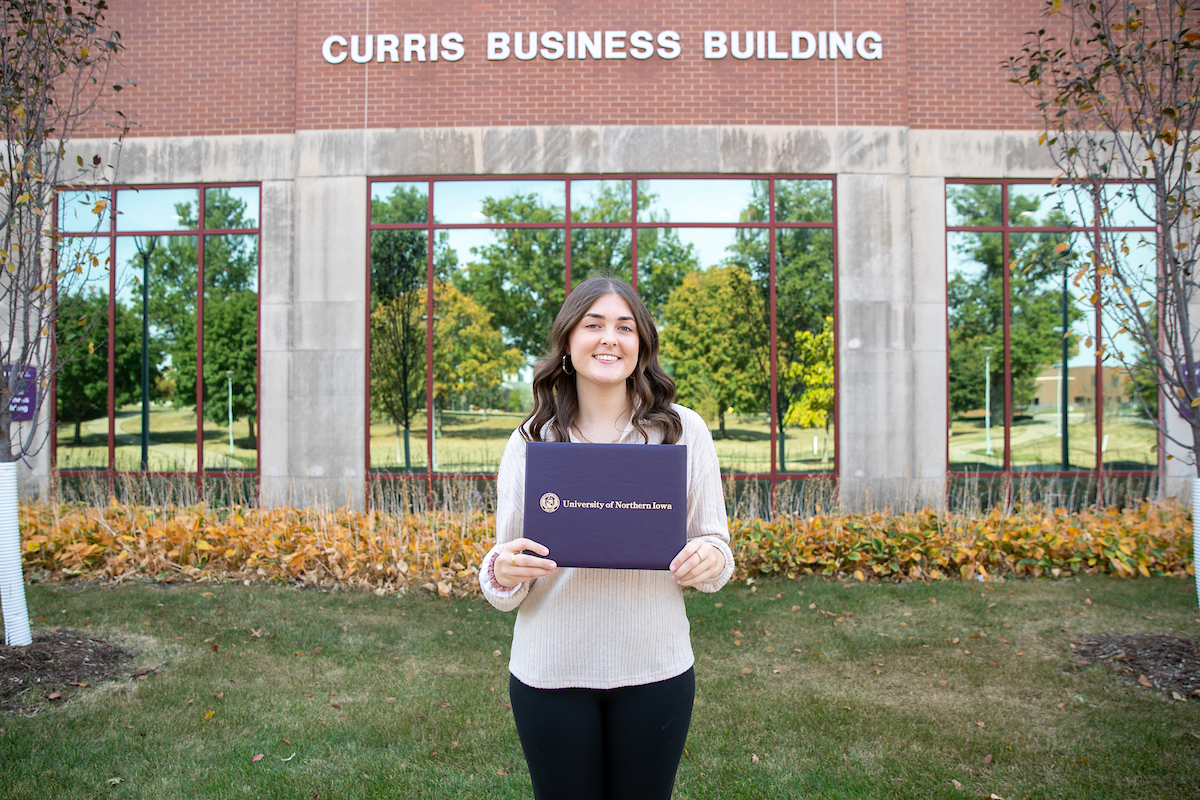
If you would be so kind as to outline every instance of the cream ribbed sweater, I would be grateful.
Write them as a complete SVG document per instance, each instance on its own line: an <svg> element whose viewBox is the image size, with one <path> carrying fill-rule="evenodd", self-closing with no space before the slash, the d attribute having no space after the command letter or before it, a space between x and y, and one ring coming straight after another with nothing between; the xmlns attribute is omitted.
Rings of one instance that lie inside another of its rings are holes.
<svg viewBox="0 0 1200 800"><path fill-rule="evenodd" d="M499 593L491 584L492 553L503 544L523 535L526 442L518 429L509 439L497 474L497 544L485 558L479 582L488 601L503 612L519 607L509 668L513 676L530 687L549 689L575 687L604 689L658 682L682 674L694 663L682 590L668 571L560 568L553 574ZM687 446L688 507L687 512L687 538L702 537L721 551L725 558L724 573L696 587L706 592L717 592L732 576L733 563L718 460L709 429L692 410L675 405L684 426L680 442ZM617 441L624 443L643 442L630 424ZM662 443L661 432L650 430L650 444Z"/></svg>

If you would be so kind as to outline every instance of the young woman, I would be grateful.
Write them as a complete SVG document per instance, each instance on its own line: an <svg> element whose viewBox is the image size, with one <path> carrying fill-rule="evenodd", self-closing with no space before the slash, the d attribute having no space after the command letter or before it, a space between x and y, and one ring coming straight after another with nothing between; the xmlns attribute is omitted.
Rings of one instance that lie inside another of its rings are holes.
<svg viewBox="0 0 1200 800"><path fill-rule="evenodd" d="M535 799L668 800L688 731L694 695L693 657L683 599L683 586L714 593L730 579L733 568L719 466L709 429L695 412L672 403L675 385L658 363L658 334L650 315L632 287L618 279L589 278L572 291L553 323L548 355L534 368L533 411L508 442L498 471L497 542L485 558L480 580L487 600L504 612L518 607L510 664L510 695L516 726L531 774ZM665 571L558 568L546 547L522 536L527 441L687 445L687 543Z"/></svg>

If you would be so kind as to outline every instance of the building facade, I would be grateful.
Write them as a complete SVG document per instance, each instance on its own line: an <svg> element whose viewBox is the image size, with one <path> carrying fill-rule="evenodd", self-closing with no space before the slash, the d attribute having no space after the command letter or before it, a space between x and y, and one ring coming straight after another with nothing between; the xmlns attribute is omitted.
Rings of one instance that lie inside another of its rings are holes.
<svg viewBox="0 0 1200 800"><path fill-rule="evenodd" d="M264 503L362 503L380 486L494 472L505 438L528 407L528 376L561 298L584 276L611 272L633 281L660 323L664 357L685 401L710 420L724 468L734 476L770 482L826 481L850 504L943 503L951 480L972 476L1151 477L1164 468L1153 427L1127 387L1091 401L1091 413L1045 404L1041 378L1056 368L1094 379L1103 335L1086 291L1065 287L1052 256L1056 242L1086 240L1086 223L1064 216L1032 102L1008 81L1002 63L1042 21L1039 2L775 2L509 3L297 2L117 5L109 18L127 46L110 78L137 84L105 102L135 123L118 153L102 110L68 157L100 153L116 167L114 188L63 194L58 223L72 247L101 253L94 294L109 310L92 357L104 359L108 398L83 399L84 372L60 376L54 440L34 466L34 481L56 469L67 477L169 476L197 482L233 476L252 484ZM99 197L111 212L97 222L77 210ZM149 382L134 367L143 350L154 363ZM1132 234L1154 236L1131 219Z"/></svg>

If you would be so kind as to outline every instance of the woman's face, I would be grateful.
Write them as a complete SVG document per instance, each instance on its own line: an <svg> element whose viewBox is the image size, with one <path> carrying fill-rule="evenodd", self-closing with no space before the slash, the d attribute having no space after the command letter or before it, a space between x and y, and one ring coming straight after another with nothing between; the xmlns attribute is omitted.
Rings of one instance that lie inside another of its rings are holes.
<svg viewBox="0 0 1200 800"><path fill-rule="evenodd" d="M640 342L633 314L627 302L615 294L607 294L598 298L579 321L569 335L567 352L575 369L577 385L593 384L597 389L623 384L637 366Z"/></svg>

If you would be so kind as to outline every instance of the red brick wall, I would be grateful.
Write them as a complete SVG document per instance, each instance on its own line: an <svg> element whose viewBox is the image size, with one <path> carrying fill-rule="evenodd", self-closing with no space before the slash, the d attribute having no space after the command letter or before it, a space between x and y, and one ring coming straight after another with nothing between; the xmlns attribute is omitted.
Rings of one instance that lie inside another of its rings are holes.
<svg viewBox="0 0 1200 800"><path fill-rule="evenodd" d="M272 133L300 129L575 124L907 125L918 128L1030 128L1036 125L1030 101L1006 80L999 63L1020 48L1024 32L1040 25L1040 0L913 0L840 1L826 0L811 5L782 0L733 3L710 0L651 0L598 3L575 0L409 1L288 0L272 3L220 0L170 4L127 1L115 3L110 18L125 40L124 64L113 77L130 77L138 86L117 97L116 106L135 116L137 135ZM486 60L487 31L678 30L684 52L675 60ZM705 60L702 33L706 30L777 30L779 49L789 48L791 30L877 30L883 37L883 60ZM327 64L320 53L327 35L433 33L464 35L466 55L458 62Z"/></svg>

